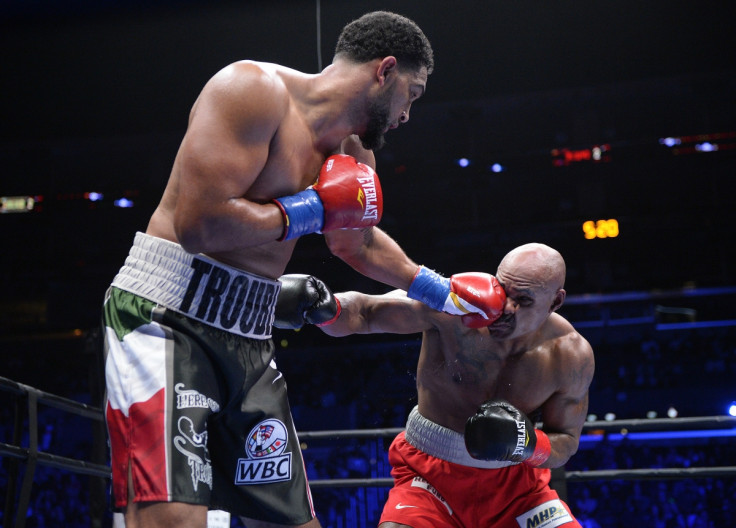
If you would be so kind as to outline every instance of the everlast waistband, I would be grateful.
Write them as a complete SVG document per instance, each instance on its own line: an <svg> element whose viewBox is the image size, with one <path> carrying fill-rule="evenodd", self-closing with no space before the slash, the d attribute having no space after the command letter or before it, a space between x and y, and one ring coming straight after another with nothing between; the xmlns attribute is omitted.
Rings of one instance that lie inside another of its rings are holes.
<svg viewBox="0 0 736 528"><path fill-rule="evenodd" d="M241 336L258 339L267 339L271 337L275 306L280 287L280 282L254 275L218 262L206 256L189 254L179 244L138 232L123 266L112 282L112 286L135 294L206 324Z"/></svg>
<svg viewBox="0 0 736 528"><path fill-rule="evenodd" d="M509 461L486 461L472 458L466 449L463 435L455 431L440 425L426 418L420 414L415 406L410 413L406 424L405 437L406 441L419 450L431 456L450 462L461 465L478 468L496 469L517 464Z"/></svg>

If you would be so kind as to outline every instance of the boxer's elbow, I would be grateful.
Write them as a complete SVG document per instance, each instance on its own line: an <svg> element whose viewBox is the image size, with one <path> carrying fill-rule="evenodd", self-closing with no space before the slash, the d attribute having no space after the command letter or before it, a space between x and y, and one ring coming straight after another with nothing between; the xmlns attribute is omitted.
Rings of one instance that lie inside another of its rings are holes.
<svg viewBox="0 0 736 528"><path fill-rule="evenodd" d="M325 234L325 240L328 248L331 253L353 267L360 267L365 258L365 253L366 247L364 243L364 239L363 230L341 229L342 230L333 231Z"/></svg>
<svg viewBox="0 0 736 528"><path fill-rule="evenodd" d="M568 435L550 435L550 439L552 440L552 456L543 464L540 467L553 469L564 465L575 455L578 450L579 444L579 437L576 437Z"/></svg>
<svg viewBox="0 0 736 528"><path fill-rule="evenodd" d="M193 254L206 253L208 250L203 237L197 235L191 231L182 231L177 236L183 249L188 253Z"/></svg>
<svg viewBox="0 0 736 528"><path fill-rule="evenodd" d="M192 254L206 253L212 249L211 244L213 240L210 231L206 226L204 222L198 221L193 221L190 219L177 219L174 224L176 235L180 244L185 251Z"/></svg>

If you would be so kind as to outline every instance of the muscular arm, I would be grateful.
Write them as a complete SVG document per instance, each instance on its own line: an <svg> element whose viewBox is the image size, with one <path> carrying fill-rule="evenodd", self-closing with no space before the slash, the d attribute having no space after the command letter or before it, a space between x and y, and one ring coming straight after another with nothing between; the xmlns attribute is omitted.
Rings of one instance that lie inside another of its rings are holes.
<svg viewBox="0 0 736 528"><path fill-rule="evenodd" d="M566 339L561 352L564 358L559 365L560 388L542 406L543 429L550 438L551 456L541 467L553 468L564 465L577 450L583 425L587 416L589 387L592 381L594 372L594 356L590 344L579 334L575 333Z"/></svg>
<svg viewBox="0 0 736 528"><path fill-rule="evenodd" d="M419 266L410 259L396 241L378 227L359 230L339 230L325 233L325 240L331 252L360 273L370 278L399 289L407 290ZM342 152L355 157L358 161L366 164L376 169L375 157L372 151L364 149L356 136L350 136L344 140L341 146Z"/></svg>
<svg viewBox="0 0 736 528"><path fill-rule="evenodd" d="M252 64L239 63L230 66L217 74L204 88L192 112L188 128L178 154L175 169L178 173L178 190L173 220L176 236L184 248L191 252L217 252L259 245L276 240L281 234L283 226L281 213L276 205L252 195L251 188L266 164L270 143L288 106L288 99L284 91L277 86L278 81Z"/></svg>
<svg viewBox="0 0 736 528"><path fill-rule="evenodd" d="M390 333L404 334L420 332L431 327L431 316L436 315L433 311L422 304L407 298L404 291L396 290L383 295L368 295L357 292L346 292L336 294L341 306L340 315L334 323L321 327L324 332L332 336L339 337L354 334Z"/></svg>
<svg viewBox="0 0 736 528"><path fill-rule="evenodd" d="M360 273L375 280L399 289L407 290L418 268L417 264L410 259L396 241L378 227L359 230L341 230L325 233L325 239L331 252Z"/></svg>

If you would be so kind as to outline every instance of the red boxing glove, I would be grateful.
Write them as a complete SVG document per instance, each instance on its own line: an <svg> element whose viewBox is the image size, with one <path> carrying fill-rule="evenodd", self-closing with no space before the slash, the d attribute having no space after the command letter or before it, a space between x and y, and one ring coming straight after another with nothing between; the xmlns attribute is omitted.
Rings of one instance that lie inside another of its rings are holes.
<svg viewBox="0 0 736 528"><path fill-rule="evenodd" d="M377 225L381 219L383 210L382 191L377 174L368 166L347 155L340 154L329 157L322 166L317 183L303 191L291 196L282 197L274 200L281 210L284 217L284 230L280 240L289 240L306 234L348 228L357 229L371 227Z"/></svg>
<svg viewBox="0 0 736 528"><path fill-rule="evenodd" d="M420 301L436 310L455 315L460 315L464 324L472 329L490 325L503 314L506 297L505 292L495 277L487 273L471 272L456 274L449 279L423 266L420 266L407 292L409 298Z"/></svg>
<svg viewBox="0 0 736 528"><path fill-rule="evenodd" d="M462 316L462 323L469 328L480 328L491 324L503 315L506 298L505 292L494 276L486 273L467 272L453 275L451 277L451 291L458 297L482 311L482 313L470 313Z"/></svg>
<svg viewBox="0 0 736 528"><path fill-rule="evenodd" d="M317 182L313 187L323 202L325 212L322 232L343 228L362 228L376 226L382 217L383 207L382 192L378 176L372 168L365 164L359 162L351 156L341 154L330 156L323 165Z"/></svg>

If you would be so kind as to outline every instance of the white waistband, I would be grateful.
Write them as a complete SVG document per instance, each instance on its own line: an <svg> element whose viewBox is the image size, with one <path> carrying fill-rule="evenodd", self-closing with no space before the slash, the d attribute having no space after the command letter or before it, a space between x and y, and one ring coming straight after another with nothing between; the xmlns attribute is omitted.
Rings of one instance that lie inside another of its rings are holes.
<svg viewBox="0 0 736 528"><path fill-rule="evenodd" d="M405 433L405 439L413 446L428 455L453 463L470 467L490 469L497 469L517 464L509 461L491 461L479 460L471 457L466 448L463 435L455 431L440 425L424 417L418 411L416 405L410 413L407 422Z"/></svg>
<svg viewBox="0 0 736 528"><path fill-rule="evenodd" d="M112 282L112 286L135 294L206 324L234 334L257 339L270 339L276 301L280 288L280 282L248 273L218 262L206 256L189 254L179 244L138 232L124 265Z"/></svg>

